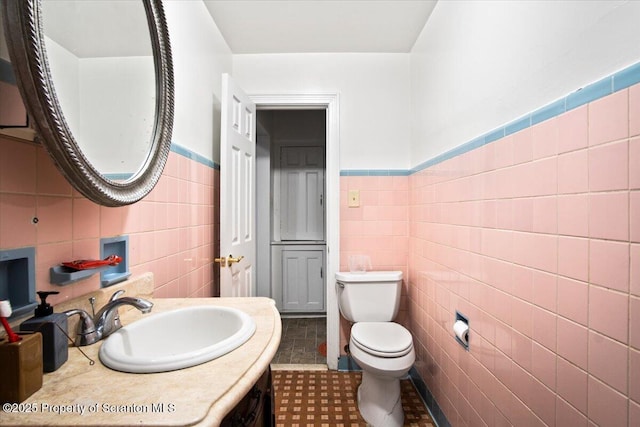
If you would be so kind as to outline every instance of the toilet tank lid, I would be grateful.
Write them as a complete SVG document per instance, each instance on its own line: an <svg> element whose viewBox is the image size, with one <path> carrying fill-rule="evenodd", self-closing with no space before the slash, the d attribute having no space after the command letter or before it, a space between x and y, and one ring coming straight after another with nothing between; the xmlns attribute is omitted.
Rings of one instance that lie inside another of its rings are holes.
<svg viewBox="0 0 640 427"><path fill-rule="evenodd" d="M335 277L337 281L349 283L354 282L375 282L398 281L402 279L403 275L402 271L368 271L366 272L337 272Z"/></svg>

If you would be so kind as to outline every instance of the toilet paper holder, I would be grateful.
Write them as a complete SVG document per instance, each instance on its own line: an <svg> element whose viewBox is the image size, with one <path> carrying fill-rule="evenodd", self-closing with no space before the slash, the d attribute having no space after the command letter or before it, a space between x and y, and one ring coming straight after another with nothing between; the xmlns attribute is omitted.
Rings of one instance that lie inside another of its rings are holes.
<svg viewBox="0 0 640 427"><path fill-rule="evenodd" d="M469 352L469 325L468 318L456 310L455 316L455 320L453 326L454 336L456 340L461 345Z"/></svg>

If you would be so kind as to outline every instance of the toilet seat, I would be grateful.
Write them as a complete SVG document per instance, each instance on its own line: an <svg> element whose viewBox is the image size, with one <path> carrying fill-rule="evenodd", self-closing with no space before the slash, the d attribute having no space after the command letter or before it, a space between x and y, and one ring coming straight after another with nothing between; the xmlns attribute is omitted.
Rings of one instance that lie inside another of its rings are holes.
<svg viewBox="0 0 640 427"><path fill-rule="evenodd" d="M392 322L359 322L354 324L351 330L351 342L365 352L372 355L385 358L393 358L405 356L413 349L413 344L412 337L409 331L399 324Z"/></svg>

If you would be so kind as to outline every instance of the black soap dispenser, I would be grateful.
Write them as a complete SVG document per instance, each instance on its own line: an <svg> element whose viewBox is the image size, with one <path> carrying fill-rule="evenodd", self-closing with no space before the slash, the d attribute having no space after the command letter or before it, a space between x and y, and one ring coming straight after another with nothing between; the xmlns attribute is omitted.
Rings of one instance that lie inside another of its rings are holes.
<svg viewBox="0 0 640 427"><path fill-rule="evenodd" d="M27 320L20 325L20 331L29 331L40 332L42 335L42 340L43 368L44 372L52 372L56 370L67 361L68 357L68 323L67 316L62 313L54 313L51 305L46 302L46 298L50 295L60 293L56 291L38 291L37 293L42 302L36 307L34 317Z"/></svg>

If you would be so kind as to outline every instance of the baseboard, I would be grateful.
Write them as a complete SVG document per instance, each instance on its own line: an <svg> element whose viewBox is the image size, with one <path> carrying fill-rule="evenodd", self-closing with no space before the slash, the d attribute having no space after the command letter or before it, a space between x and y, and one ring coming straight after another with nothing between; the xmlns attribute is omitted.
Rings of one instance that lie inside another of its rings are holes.
<svg viewBox="0 0 640 427"><path fill-rule="evenodd" d="M337 370L343 372L358 372L362 370L352 357L345 355L341 355L338 359L338 366Z"/></svg>
<svg viewBox="0 0 640 427"><path fill-rule="evenodd" d="M445 415L439 406L437 402L431 393L415 367L412 367L409 372L409 376L416 389L423 400L432 418L436 423L437 427L451 427L451 426Z"/></svg>

